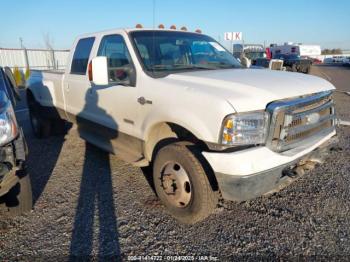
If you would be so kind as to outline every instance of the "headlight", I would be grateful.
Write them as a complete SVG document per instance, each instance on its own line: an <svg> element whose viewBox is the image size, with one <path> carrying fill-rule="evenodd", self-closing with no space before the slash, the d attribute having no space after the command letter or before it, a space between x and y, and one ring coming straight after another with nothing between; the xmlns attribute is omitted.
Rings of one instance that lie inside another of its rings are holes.
<svg viewBox="0 0 350 262"><path fill-rule="evenodd" d="M245 113L233 114L226 117L223 122L221 140L221 144L226 145L249 145L260 144L265 143L268 128L269 114L264 111L256 111Z"/></svg>
<svg viewBox="0 0 350 262"><path fill-rule="evenodd" d="M5 106L4 108L0 109L0 146L4 145L8 143L17 137L18 133L17 124L14 111L11 103L9 101Z"/></svg>

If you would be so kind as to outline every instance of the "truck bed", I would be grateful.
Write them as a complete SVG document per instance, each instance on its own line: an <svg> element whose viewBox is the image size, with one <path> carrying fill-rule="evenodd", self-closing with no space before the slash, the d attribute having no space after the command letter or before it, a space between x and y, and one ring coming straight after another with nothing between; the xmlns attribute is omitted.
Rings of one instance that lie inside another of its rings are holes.
<svg viewBox="0 0 350 262"><path fill-rule="evenodd" d="M64 75L64 70L33 70L30 77L27 82L27 86L38 88L40 91L40 98L36 97L37 101L38 101L44 106L52 107L53 106L63 109L62 105L63 103L63 93L62 86Z"/></svg>
<svg viewBox="0 0 350 262"><path fill-rule="evenodd" d="M37 73L46 73L53 74L57 74L61 75L65 73L63 72L66 70L31 70L32 75L34 72L34 74Z"/></svg>

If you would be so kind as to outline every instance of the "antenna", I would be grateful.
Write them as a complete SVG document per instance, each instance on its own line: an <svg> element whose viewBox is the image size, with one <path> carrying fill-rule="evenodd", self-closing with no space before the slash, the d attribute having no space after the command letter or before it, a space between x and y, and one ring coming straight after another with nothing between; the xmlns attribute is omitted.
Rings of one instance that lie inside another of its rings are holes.
<svg viewBox="0 0 350 262"><path fill-rule="evenodd" d="M153 0L153 29L155 29L155 14L156 4L156 0Z"/></svg>

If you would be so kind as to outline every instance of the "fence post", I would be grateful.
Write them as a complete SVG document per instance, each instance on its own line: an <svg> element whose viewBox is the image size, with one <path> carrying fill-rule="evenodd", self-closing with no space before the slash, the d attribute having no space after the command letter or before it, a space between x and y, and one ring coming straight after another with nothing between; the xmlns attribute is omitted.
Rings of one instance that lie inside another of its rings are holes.
<svg viewBox="0 0 350 262"><path fill-rule="evenodd" d="M56 70L57 70L57 67L55 57L55 53L53 49L50 49L51 60L52 66L53 64L53 69Z"/></svg>
<svg viewBox="0 0 350 262"><path fill-rule="evenodd" d="M26 70L28 68L29 70L29 65L30 67L29 62L27 50L26 48L23 48L23 52L25 65Z"/></svg>

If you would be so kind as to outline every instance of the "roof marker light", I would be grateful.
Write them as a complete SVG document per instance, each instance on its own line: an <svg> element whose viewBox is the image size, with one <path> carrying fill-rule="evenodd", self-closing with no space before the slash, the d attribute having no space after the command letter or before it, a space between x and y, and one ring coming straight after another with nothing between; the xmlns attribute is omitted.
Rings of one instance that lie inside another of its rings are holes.
<svg viewBox="0 0 350 262"><path fill-rule="evenodd" d="M187 29L184 25L183 27L181 27L182 32L183 31L187 31Z"/></svg>
<svg viewBox="0 0 350 262"><path fill-rule="evenodd" d="M165 26L163 24L159 24L158 28L161 29L165 29Z"/></svg>
<svg viewBox="0 0 350 262"><path fill-rule="evenodd" d="M142 28L144 27L140 24L138 24L137 23L136 28Z"/></svg>
<svg viewBox="0 0 350 262"><path fill-rule="evenodd" d="M176 26L175 25L171 25L170 29L175 30L176 30Z"/></svg>
<svg viewBox="0 0 350 262"><path fill-rule="evenodd" d="M195 32L201 34L202 32L202 30L198 29L196 29Z"/></svg>

